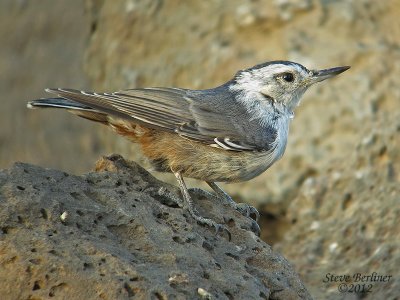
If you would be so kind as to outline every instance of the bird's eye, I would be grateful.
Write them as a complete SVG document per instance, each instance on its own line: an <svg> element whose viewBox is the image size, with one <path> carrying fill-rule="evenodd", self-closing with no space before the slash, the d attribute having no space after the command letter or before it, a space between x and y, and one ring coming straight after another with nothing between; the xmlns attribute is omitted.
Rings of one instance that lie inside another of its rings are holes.
<svg viewBox="0 0 400 300"><path fill-rule="evenodd" d="M294 75L292 73L286 72L288 73L283 73L282 76L283 80L285 80L287 82L293 82L294 80Z"/></svg>

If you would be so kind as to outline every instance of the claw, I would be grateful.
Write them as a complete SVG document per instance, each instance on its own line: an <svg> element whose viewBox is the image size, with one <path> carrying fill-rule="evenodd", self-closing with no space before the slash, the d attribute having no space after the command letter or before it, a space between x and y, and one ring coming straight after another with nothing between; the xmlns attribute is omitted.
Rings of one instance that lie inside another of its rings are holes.
<svg viewBox="0 0 400 300"><path fill-rule="evenodd" d="M214 223L215 224L211 225L215 227L215 235L218 235L219 232L223 232L222 233L225 231L228 235L228 241L230 242L232 239L232 235L228 228L227 228L223 225L222 224Z"/></svg>
<svg viewBox="0 0 400 300"><path fill-rule="evenodd" d="M253 220L251 226L251 231L255 233L256 235L256 236L260 237L261 230L257 222Z"/></svg>
<svg viewBox="0 0 400 300"><path fill-rule="evenodd" d="M252 214L255 215L255 220L258 224L258 222L260 218L260 214L256 208L252 206L248 207L250 208L250 215L249 213L250 217Z"/></svg>
<svg viewBox="0 0 400 300"><path fill-rule="evenodd" d="M225 225L217 223L214 221L210 219L199 216L197 211L192 211L191 213L193 218L199 223L203 225L206 225L212 228L212 227L215 228L215 235L217 235L221 232L226 232L228 236L228 240L231 241L231 234L227 227Z"/></svg>
<svg viewBox="0 0 400 300"><path fill-rule="evenodd" d="M212 225L215 227L215 235L218 235L219 232L223 232L225 231L228 235L228 241L231 241L231 235L230 231L226 228L227 227L221 224L216 223Z"/></svg>
<svg viewBox="0 0 400 300"><path fill-rule="evenodd" d="M253 216L254 217L256 222L258 222L260 217L260 215L256 208L245 203L237 203L226 193L216 184L214 182L210 182L206 181L208 185L212 188L219 198L224 199L234 208L238 211L243 215L247 217L250 217L251 220L254 220ZM252 231L254 232L259 236L260 232L260 228L257 223L256 225L252 224Z"/></svg>
<svg viewBox="0 0 400 300"><path fill-rule="evenodd" d="M260 215L256 208L245 203L237 203L235 208L243 215L247 217L251 217L251 215L255 215L255 219L257 223L259 221Z"/></svg>

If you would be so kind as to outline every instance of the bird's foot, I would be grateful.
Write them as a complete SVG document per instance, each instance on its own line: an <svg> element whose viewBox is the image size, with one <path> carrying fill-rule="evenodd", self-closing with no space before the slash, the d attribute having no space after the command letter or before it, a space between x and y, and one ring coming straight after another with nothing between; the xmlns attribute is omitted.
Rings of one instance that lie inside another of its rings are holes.
<svg viewBox="0 0 400 300"><path fill-rule="evenodd" d="M165 188L166 187L160 187L157 191L157 195L164 197L169 200L173 203L182 208L183 206L184 208L184 202L180 197L176 196Z"/></svg>
<svg viewBox="0 0 400 300"><path fill-rule="evenodd" d="M182 175L178 172L173 173L176 177L180 187L184 200L191 215L196 221L202 225L206 225L215 229L216 235L220 232L225 232L228 234L229 242L231 239L231 234L230 232L225 225L217 223L211 219L202 217L199 213L194 206L192 199L186 186L183 180Z"/></svg>
<svg viewBox="0 0 400 300"><path fill-rule="evenodd" d="M228 237L228 240L231 241L231 234L229 230L225 225L221 224L220 224L209 218L202 217L194 207L189 207L189 211L192 217L200 224L209 226L211 228L215 228L215 233L216 235L220 233L227 233Z"/></svg>
<svg viewBox="0 0 400 300"><path fill-rule="evenodd" d="M257 222L259 221L260 215L257 209L254 207L246 203L233 203L229 202L232 206L233 207L244 216L251 218L252 218L253 215L254 217L253 219Z"/></svg>
<svg viewBox="0 0 400 300"><path fill-rule="evenodd" d="M204 190L200 188L189 188L188 191L193 194L199 197L202 197L211 200L215 200L220 201L220 198L216 195L208 191Z"/></svg>
<svg viewBox="0 0 400 300"><path fill-rule="evenodd" d="M257 222L258 222L260 215L256 208L252 206L245 203L236 203L229 195L224 192L216 195L205 190L198 188L190 188L188 191L198 196L206 198L210 200L219 200L217 201L225 200L229 205L240 213L244 216L250 218L252 222L250 229L252 231L258 236L260 236L260 228ZM254 218L251 217L254 216Z"/></svg>
<svg viewBox="0 0 400 300"><path fill-rule="evenodd" d="M231 234L225 225L217 223L211 219L207 218L201 216L197 210L192 206L191 207L191 201L189 205L189 210L190 214L199 224L208 226L211 228L215 228L215 234L222 233L226 232L228 236L229 242L231 239ZM166 187L162 187L155 191L157 195L161 196L168 200L168 205L174 204L180 207L185 207L184 202L181 198L176 196L165 188ZM211 197L217 198L216 196L206 191L197 188L189 189L189 191L196 193L200 196Z"/></svg>
<svg viewBox="0 0 400 300"><path fill-rule="evenodd" d="M244 216L250 219L251 222L250 229L253 232L258 236L260 236L261 230L258 224L258 222L260 215L256 208L246 203L238 203L234 202L231 198L231 201L228 201L229 205L232 207ZM254 216L255 218L251 217Z"/></svg>
<svg viewBox="0 0 400 300"><path fill-rule="evenodd" d="M254 232L257 236L260 236L261 230L258 224L258 221L260 217L258 210L254 207L248 204L244 203L234 203L233 207L244 216L248 217L251 221L250 231ZM256 218L252 218L253 215Z"/></svg>

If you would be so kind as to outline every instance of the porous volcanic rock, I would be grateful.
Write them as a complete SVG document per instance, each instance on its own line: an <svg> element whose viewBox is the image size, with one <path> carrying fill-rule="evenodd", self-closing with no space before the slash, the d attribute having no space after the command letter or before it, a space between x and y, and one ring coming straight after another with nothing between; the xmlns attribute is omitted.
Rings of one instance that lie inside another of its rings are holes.
<svg viewBox="0 0 400 300"><path fill-rule="evenodd" d="M202 213L227 223L232 234L231 242L224 234L216 235L212 229L197 224L167 193L179 195L177 188L160 182L135 163L125 161L121 156L114 155L100 160L97 165L97 171L81 176L75 176L59 171L16 162L10 169L0 171L0 293L3 299L47 299L53 297L59 299L217 299L311 299L309 294L289 262L245 227L249 220L227 206L205 200L197 202Z"/></svg>

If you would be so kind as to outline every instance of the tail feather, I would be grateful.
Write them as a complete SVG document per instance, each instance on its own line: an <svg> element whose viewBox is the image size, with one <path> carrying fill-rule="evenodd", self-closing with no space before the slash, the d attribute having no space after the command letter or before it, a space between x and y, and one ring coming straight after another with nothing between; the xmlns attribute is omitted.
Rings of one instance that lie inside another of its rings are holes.
<svg viewBox="0 0 400 300"><path fill-rule="evenodd" d="M66 109L70 112L80 117L105 124L110 123L106 114L90 107L68 99L62 98L48 98L44 99L33 100L28 102L27 107L31 109L42 108L57 108Z"/></svg>
<svg viewBox="0 0 400 300"><path fill-rule="evenodd" d="M62 108L72 110L76 109L79 110L89 110L93 111L93 109L89 107L74 101L63 98L46 98L48 99L43 99L33 100L28 102L27 107L31 109L40 108Z"/></svg>

